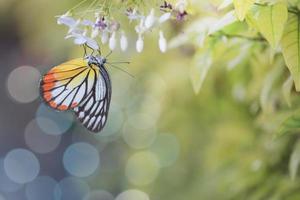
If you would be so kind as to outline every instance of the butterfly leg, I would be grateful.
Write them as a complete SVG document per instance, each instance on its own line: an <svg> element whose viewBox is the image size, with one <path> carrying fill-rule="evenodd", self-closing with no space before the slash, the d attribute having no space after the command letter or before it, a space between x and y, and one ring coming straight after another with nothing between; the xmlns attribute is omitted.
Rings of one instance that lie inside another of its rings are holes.
<svg viewBox="0 0 300 200"><path fill-rule="evenodd" d="M84 53L83 57L85 58L87 55L86 51L87 53L86 48L86 47L83 43Z"/></svg>

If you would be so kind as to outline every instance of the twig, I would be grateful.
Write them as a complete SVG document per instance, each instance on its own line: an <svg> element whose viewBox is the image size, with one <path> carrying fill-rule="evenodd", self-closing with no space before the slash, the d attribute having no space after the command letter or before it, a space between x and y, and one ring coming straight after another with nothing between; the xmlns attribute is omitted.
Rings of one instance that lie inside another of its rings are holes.
<svg viewBox="0 0 300 200"><path fill-rule="evenodd" d="M228 38L239 38L248 40L258 42L265 42L266 40L262 37L250 37L242 35L236 34L228 34L222 31L219 32L221 36L224 36ZM210 35L213 36L219 36L217 35Z"/></svg>

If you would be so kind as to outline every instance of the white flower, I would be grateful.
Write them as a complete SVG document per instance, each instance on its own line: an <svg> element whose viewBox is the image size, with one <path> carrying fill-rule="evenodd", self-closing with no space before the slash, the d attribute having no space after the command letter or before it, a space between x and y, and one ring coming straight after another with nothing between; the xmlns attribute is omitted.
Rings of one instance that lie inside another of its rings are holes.
<svg viewBox="0 0 300 200"><path fill-rule="evenodd" d="M140 34L136 43L136 48L137 52L141 53L142 52L144 47L144 43L143 39L141 35Z"/></svg>
<svg viewBox="0 0 300 200"><path fill-rule="evenodd" d="M106 44L107 43L109 39L109 35L107 31L103 31L101 36L101 40L102 44Z"/></svg>
<svg viewBox="0 0 300 200"><path fill-rule="evenodd" d="M60 16L57 16L57 24L61 25L63 24L69 26L73 26L76 22L76 21L72 16L71 18L71 13L69 12L66 13Z"/></svg>
<svg viewBox="0 0 300 200"><path fill-rule="evenodd" d="M150 30L151 26L152 28L155 22L154 9L151 9L150 14L146 17L145 22L145 26L148 30L149 28Z"/></svg>
<svg viewBox="0 0 300 200"><path fill-rule="evenodd" d="M79 18L75 23L75 24L69 26L68 34L69 33L76 32L80 30L79 27L80 23L81 25L81 21Z"/></svg>
<svg viewBox="0 0 300 200"><path fill-rule="evenodd" d="M94 26L94 22L93 22L89 20L86 19L82 20L81 24L85 26L88 26L93 27Z"/></svg>
<svg viewBox="0 0 300 200"><path fill-rule="evenodd" d="M110 50L114 50L116 46L116 32L113 32L109 40L109 46Z"/></svg>
<svg viewBox="0 0 300 200"><path fill-rule="evenodd" d="M82 45L85 44L92 48L93 49L97 50L98 48L99 50L99 47L96 41L86 36L86 32L85 32L82 34L80 34L72 32L73 33L71 33L65 37L65 39L74 38L74 44L78 45Z"/></svg>
<svg viewBox="0 0 300 200"><path fill-rule="evenodd" d="M142 16L138 13L137 9L133 9L133 10L130 9L126 11L126 14L130 22L134 21L132 20L136 20L142 18L144 17Z"/></svg>
<svg viewBox="0 0 300 200"><path fill-rule="evenodd" d="M187 1L185 0L179 0L175 5L175 9L179 11L180 13L184 13L184 12L186 9L187 5Z"/></svg>
<svg viewBox="0 0 300 200"><path fill-rule="evenodd" d="M165 53L167 49L167 42L162 31L160 31L159 34L159 47L161 51L161 52Z"/></svg>
<svg viewBox="0 0 300 200"><path fill-rule="evenodd" d="M124 32L125 31L122 31L120 41L120 46L122 51L126 51L128 47L128 40Z"/></svg>
<svg viewBox="0 0 300 200"><path fill-rule="evenodd" d="M165 22L170 19L171 15L171 13L167 12L168 13L164 13L159 19L158 22L161 24Z"/></svg>

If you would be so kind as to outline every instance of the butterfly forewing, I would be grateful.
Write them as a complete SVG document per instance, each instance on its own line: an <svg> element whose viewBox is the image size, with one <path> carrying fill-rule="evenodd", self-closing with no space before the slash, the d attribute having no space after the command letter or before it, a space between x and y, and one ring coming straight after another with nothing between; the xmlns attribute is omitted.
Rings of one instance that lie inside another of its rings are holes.
<svg viewBox="0 0 300 200"><path fill-rule="evenodd" d="M101 131L106 123L108 114L111 97L111 84L110 80L109 75L104 67L105 66L99 66L100 74L96 77L96 81L94 86L90 93L84 99L79 105L79 106L74 108L77 117L84 126L89 130L93 132L97 132Z"/></svg>
<svg viewBox="0 0 300 200"><path fill-rule="evenodd" d="M47 73L43 77L40 83L40 87L41 95L46 104L55 109L60 110L67 110L78 106L84 99L89 94L90 94L94 87L98 76L99 76L99 69L96 67L90 67L85 59L80 58L78 59L74 59L57 66L53 68Z"/></svg>

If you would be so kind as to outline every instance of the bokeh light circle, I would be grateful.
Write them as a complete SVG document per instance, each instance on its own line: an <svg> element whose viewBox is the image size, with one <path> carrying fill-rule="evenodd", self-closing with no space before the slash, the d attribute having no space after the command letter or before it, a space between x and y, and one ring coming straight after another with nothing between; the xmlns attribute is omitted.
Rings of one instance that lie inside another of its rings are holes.
<svg viewBox="0 0 300 200"><path fill-rule="evenodd" d="M9 93L12 98L18 102L23 103L28 103L34 101L39 95L39 91L38 86L39 84L39 80L41 76L40 72L35 68L30 66L20 66L12 71L9 75L7 81L7 88Z"/></svg>
<svg viewBox="0 0 300 200"><path fill-rule="evenodd" d="M119 132L122 127L124 120L124 114L120 107L116 104L111 104L110 110L109 111L107 123L104 128L101 132L102 133L95 136L100 140L103 138L108 137L106 136L113 137L115 140L120 134Z"/></svg>
<svg viewBox="0 0 300 200"><path fill-rule="evenodd" d="M35 155L31 152L25 149L16 149L9 152L4 159L4 169L8 177L15 182L21 184L29 182L35 179L39 173L40 169L40 165L38 160Z"/></svg>
<svg viewBox="0 0 300 200"><path fill-rule="evenodd" d="M126 164L126 157L128 150L127 146L123 143L118 141L115 141L106 146L101 153L101 171L110 172L122 169L124 164L125 162Z"/></svg>
<svg viewBox="0 0 300 200"><path fill-rule="evenodd" d="M136 185L145 185L149 184L155 180L158 175L160 168L159 162L155 154L145 151L146 152L141 152L137 153L130 157L127 163L125 172L126 176L130 182Z"/></svg>
<svg viewBox="0 0 300 200"><path fill-rule="evenodd" d="M147 129L138 129L134 127L129 123L125 123L123 129L122 136L125 142L131 147L136 149L140 149L148 147L153 143L156 137L156 127L154 127Z"/></svg>
<svg viewBox="0 0 300 200"><path fill-rule="evenodd" d="M99 154L96 148L91 145L90 144L81 142L82 143L75 143L68 147L64 153L63 158L63 163L66 170L72 175L79 177L86 177L90 175L96 171L100 164L100 159Z"/></svg>
<svg viewBox="0 0 300 200"><path fill-rule="evenodd" d="M56 149L59 144L61 140L61 136L59 135L50 135L43 132L38 125L36 120L34 119L26 126L25 133L25 141L28 147L35 152L43 154L44 153L48 153Z"/></svg>
<svg viewBox="0 0 300 200"><path fill-rule="evenodd" d="M73 116L71 112L58 112L53 109L49 108L49 107L42 103L39 107L36 113L36 119L39 126L45 133L52 135L59 135L65 133L72 125L74 120Z"/></svg>
<svg viewBox="0 0 300 200"><path fill-rule="evenodd" d="M19 190L23 187L23 184L16 183L9 178L6 173L4 169L4 162L2 158L0 161L0 190L3 192L15 192Z"/></svg>
<svg viewBox="0 0 300 200"><path fill-rule="evenodd" d="M180 151L180 147L177 139L174 135L170 134L159 134L153 144L151 145L150 150L151 152L155 153L159 161L161 167L166 167L172 165L177 159Z"/></svg>
<svg viewBox="0 0 300 200"><path fill-rule="evenodd" d="M55 188L58 183L52 178L47 176L40 176L42 177L38 177L33 181L31 182L26 185L25 194L27 199L30 200L51 200L55 199Z"/></svg>
<svg viewBox="0 0 300 200"><path fill-rule="evenodd" d="M87 183L77 178L73 177L68 177L66 178L65 178L58 183L55 188L55 200L82 200L89 192L89 187Z"/></svg>
<svg viewBox="0 0 300 200"><path fill-rule="evenodd" d="M104 190L96 190L94 191L93 191L89 193L85 196L83 200L114 200L114 196L110 193Z"/></svg>
<svg viewBox="0 0 300 200"><path fill-rule="evenodd" d="M155 126L157 118L156 118L151 115L147 113L137 113L129 116L128 121L129 124L134 127L141 130L149 129Z"/></svg>
<svg viewBox="0 0 300 200"><path fill-rule="evenodd" d="M150 200L149 196L145 193L139 190L133 189L129 189L131 190L127 190L118 195L115 200Z"/></svg>

